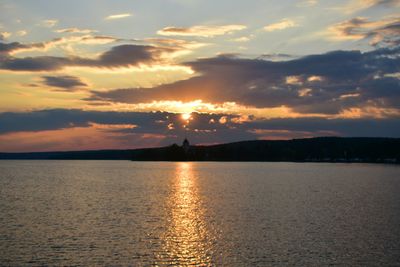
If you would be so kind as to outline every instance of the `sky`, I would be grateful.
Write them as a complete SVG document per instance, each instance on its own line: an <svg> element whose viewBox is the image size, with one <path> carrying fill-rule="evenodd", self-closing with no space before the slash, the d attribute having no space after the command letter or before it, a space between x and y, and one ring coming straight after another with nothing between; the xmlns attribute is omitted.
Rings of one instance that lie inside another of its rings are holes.
<svg viewBox="0 0 400 267"><path fill-rule="evenodd" d="M0 0L0 152L57 151L97 149L115 149L155 147L181 143L186 135L192 144L213 144L245 140L264 139L274 140L323 136L364 137L400 137L400 0L316 0L280 1L250 0L245 1L225 0L78 0Z"/></svg>

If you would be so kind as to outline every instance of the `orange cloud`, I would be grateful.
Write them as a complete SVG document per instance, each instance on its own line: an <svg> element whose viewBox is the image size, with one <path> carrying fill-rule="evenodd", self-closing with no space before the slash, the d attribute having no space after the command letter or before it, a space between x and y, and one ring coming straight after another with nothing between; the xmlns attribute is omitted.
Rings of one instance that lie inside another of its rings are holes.
<svg viewBox="0 0 400 267"><path fill-rule="evenodd" d="M204 102L200 100L186 102L180 101L154 101L147 103L132 104L116 103L104 101L95 102L85 107L85 110L96 110L105 111L110 110L127 111L150 112L157 110L157 111L177 113L198 113L221 114L242 115L241 119L236 119L231 122L237 123L242 122L250 116L254 115L260 118L284 118L307 117L307 114L301 114L294 112L289 108L284 106L269 108L259 108L242 105L232 102L225 102L221 104L215 104ZM312 114L311 116L318 116L318 114ZM324 114L319 116L324 117ZM211 123L215 122L213 119Z"/></svg>
<svg viewBox="0 0 400 267"><path fill-rule="evenodd" d="M274 23L268 25L264 27L264 30L270 32L274 31L283 30L288 28L297 27L298 25L294 20L290 19L282 19L281 21Z"/></svg>
<svg viewBox="0 0 400 267"><path fill-rule="evenodd" d="M159 134L138 133L140 134L118 132L113 130L130 129L135 128L135 125L115 125L91 123L89 127L76 127L64 129L40 131L36 132L15 132L0 135L1 150L17 152L22 151L57 151L80 150L111 149L122 149L158 146L166 136Z"/></svg>
<svg viewBox="0 0 400 267"><path fill-rule="evenodd" d="M349 119L367 118L382 119L392 117L399 117L400 115L400 110L395 108L382 108L371 106L364 106L366 107L361 107L349 108L342 111L337 115L333 117L338 118L347 118L345 119L351 118ZM359 97L355 94L353 95L344 95L344 98Z"/></svg>
<svg viewBox="0 0 400 267"><path fill-rule="evenodd" d="M296 85L302 85L303 82L302 81L301 76L287 76L286 78L286 82L287 84Z"/></svg>
<svg viewBox="0 0 400 267"><path fill-rule="evenodd" d="M7 39L13 34L11 33L6 31L2 31L1 33L0 31L0 41Z"/></svg>
<svg viewBox="0 0 400 267"><path fill-rule="evenodd" d="M190 36L209 37L213 37L219 35L223 35L231 33L235 31L245 30L247 27L243 25L222 25L220 26L194 26L186 28L182 27L166 27L158 31L157 34L161 35L170 36Z"/></svg>

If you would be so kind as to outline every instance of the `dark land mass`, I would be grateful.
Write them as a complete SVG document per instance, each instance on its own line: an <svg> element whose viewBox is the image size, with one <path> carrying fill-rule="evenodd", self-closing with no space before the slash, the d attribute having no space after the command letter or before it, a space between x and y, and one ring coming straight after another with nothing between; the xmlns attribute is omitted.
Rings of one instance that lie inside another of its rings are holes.
<svg viewBox="0 0 400 267"><path fill-rule="evenodd" d="M299 162L357 162L380 163L400 163L400 138L351 138L329 137L320 137L318 138L283 140L274 141L270 140L260 140L248 141L206 146L179 146L175 144L167 147L127 150L107 150L52 152L8 153L0 153L0 159L31 159L86 160L123 160L146 161L267 161L274 162L278 161Z"/></svg>

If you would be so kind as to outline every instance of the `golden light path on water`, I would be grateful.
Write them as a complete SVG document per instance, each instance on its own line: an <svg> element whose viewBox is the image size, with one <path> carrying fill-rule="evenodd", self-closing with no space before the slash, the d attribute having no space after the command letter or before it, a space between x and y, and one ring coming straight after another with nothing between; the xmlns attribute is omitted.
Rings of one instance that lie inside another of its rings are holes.
<svg viewBox="0 0 400 267"><path fill-rule="evenodd" d="M193 171L193 163L185 162L181 162L176 164L176 174L173 182L171 194L168 205L170 216L167 229L165 233L162 237L164 246L164 253L158 257L162 264L185 266L203 266L211 264L211 257L210 253L212 248L204 218L204 208L198 193L197 178Z"/></svg>

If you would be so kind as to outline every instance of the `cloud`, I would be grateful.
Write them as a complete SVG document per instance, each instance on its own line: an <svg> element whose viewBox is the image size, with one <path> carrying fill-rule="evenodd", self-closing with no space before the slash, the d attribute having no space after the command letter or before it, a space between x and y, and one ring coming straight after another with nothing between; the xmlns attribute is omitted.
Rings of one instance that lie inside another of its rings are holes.
<svg viewBox="0 0 400 267"><path fill-rule="evenodd" d="M333 134L326 134L330 132L338 136L344 136L349 137L353 136L372 137L381 136L392 137L396 137L400 136L400 120L396 119L383 119L379 120L373 119L334 119L312 118L298 118L294 119L276 119L257 121L252 121L252 126L256 129L269 130L273 130L300 131L309 132L314 133L308 137L315 136L319 131L323 135L331 135Z"/></svg>
<svg viewBox="0 0 400 267"><path fill-rule="evenodd" d="M234 42L237 42L242 43L247 42L251 40L251 38L246 36L241 36L243 37L239 37L231 40Z"/></svg>
<svg viewBox="0 0 400 267"><path fill-rule="evenodd" d="M0 41L2 41L9 38L12 34L10 32L2 31L4 32L0 32Z"/></svg>
<svg viewBox="0 0 400 267"><path fill-rule="evenodd" d="M51 109L53 110L45 110L29 112L11 113L12 112L4 113L0 113L0 119L1 123L0 128L0 134L15 132L39 131L54 130L75 127L84 127L89 126L90 121L101 124L125 124L133 123L135 113L133 113L131 118L125 113L117 113L112 117L113 113L103 112L87 112L80 110Z"/></svg>
<svg viewBox="0 0 400 267"><path fill-rule="evenodd" d="M89 126L83 127L77 127L53 130L34 132L20 132L0 135L0 150L14 152L41 151L59 151L109 149L122 149L146 147L157 146L159 140L163 140L165 136L158 134L152 134L118 133L107 129L108 125L90 124ZM121 129L134 127L129 125L112 125L112 129Z"/></svg>
<svg viewBox="0 0 400 267"><path fill-rule="evenodd" d="M105 20L112 20L126 18L132 16L132 14L130 13L121 13L123 14L118 14L110 15L105 18Z"/></svg>
<svg viewBox="0 0 400 267"><path fill-rule="evenodd" d="M159 47L167 47L182 51L183 50L192 50L206 46L211 44L208 43L178 39L164 38L148 38L143 40L146 42L155 45Z"/></svg>
<svg viewBox="0 0 400 267"><path fill-rule="evenodd" d="M164 112L108 112L59 109L13 113L12 112L0 113L0 151L59 150L119 148L127 148L170 145L174 143L181 143L186 133L190 133L190 141L195 144L230 142L234 141L256 139L285 139L306 137L334 135L341 136L377 136L400 137L400 122L397 118L379 119L335 119L313 118L293 118L259 119L255 117L247 118L225 114L208 114L192 113L193 120L187 124L181 118L180 114Z"/></svg>
<svg viewBox="0 0 400 267"><path fill-rule="evenodd" d="M23 36L27 35L28 32L25 30L19 30L21 31L17 31L16 34L18 36Z"/></svg>
<svg viewBox="0 0 400 267"><path fill-rule="evenodd" d="M298 7L309 7L314 6L318 4L318 0L307 0L303 1L297 4Z"/></svg>
<svg viewBox="0 0 400 267"><path fill-rule="evenodd" d="M18 58L10 56L3 56L0 60L0 69L15 71L53 71L62 69L69 66L77 66L103 68L113 68L134 66L140 64L150 64L159 60L162 54L172 50L165 48L158 48L153 46L139 45L121 45L113 47L109 50L103 53L96 59L76 57L66 57L44 56ZM9 44L0 44L0 53L10 53L18 49L30 48L31 46L18 43L13 43ZM45 44L34 44L37 46L43 47Z"/></svg>
<svg viewBox="0 0 400 267"><path fill-rule="evenodd" d="M63 76L42 76L43 82L46 85L52 87L60 88L64 91L71 91L71 89L73 89L81 87L85 87L88 85L82 81L77 77L66 75Z"/></svg>
<svg viewBox="0 0 400 267"><path fill-rule="evenodd" d="M384 46L388 45L393 46L400 44L400 17L388 18L376 21L370 21L366 18L362 17L358 17L337 24L330 27L328 30L329 37L334 40L355 40L368 39L371 45L380 45Z"/></svg>
<svg viewBox="0 0 400 267"><path fill-rule="evenodd" d="M76 66L106 68L137 66L140 64L146 64L168 62L177 57L190 53L195 49L209 45L206 43L176 39L158 38L151 38L143 40L125 39L121 39L109 36L84 34L79 36L73 35L53 39L49 41L37 43L24 43L16 42L8 43L0 42L0 69L4 69L14 71L40 71L59 70L65 67L72 66ZM76 45L97 45L113 43L113 42L134 43L146 43L152 45L139 45L127 44L116 46L107 51L99 55L97 60L92 58L86 58L70 55L74 53L73 47ZM19 53L35 51L40 52L47 52L52 49L63 49L68 56L52 56L16 57ZM74 31L74 29L66 29L69 30Z"/></svg>
<svg viewBox="0 0 400 267"><path fill-rule="evenodd" d="M10 43L0 43L0 55L4 56L3 57L8 55L9 54L14 53L12 52L16 51L20 49L23 49L30 46L28 46L17 42L14 42Z"/></svg>
<svg viewBox="0 0 400 267"><path fill-rule="evenodd" d="M45 56L38 57L14 58L7 58L0 61L0 69L10 70L15 71L46 71L59 70L66 66L70 65L74 65L74 60L66 58L61 57Z"/></svg>
<svg viewBox="0 0 400 267"><path fill-rule="evenodd" d="M228 34L233 32L243 30L247 27L243 25L221 25L219 26L194 26L186 28L184 27L166 27L158 31L157 34L161 35L170 36L190 36L207 37L211 37Z"/></svg>
<svg viewBox="0 0 400 267"><path fill-rule="evenodd" d="M393 49L383 48L374 51L363 53L356 51L336 51L319 55L313 55L286 61L271 61L259 59L246 59L229 56L221 56L214 58L202 59L184 64L195 71L198 75L189 79L150 88L125 88L106 91L92 91L92 95L87 101L106 101L114 103L128 103L135 104L156 101L178 101L187 102L194 101L199 99L206 103L221 104L228 102L234 102L241 105L262 108L273 108L285 106L296 112L303 114L323 114L331 116L336 116L351 108L364 109L369 106L379 109L371 112L371 116L380 116L391 113L385 109L393 109L400 115L400 84L398 79L384 74L399 72L398 62L400 48ZM339 96L359 93L359 97L349 98L343 98Z"/></svg>
<svg viewBox="0 0 400 267"><path fill-rule="evenodd" d="M178 135L183 136L189 130L195 132L195 130L202 132L210 130L217 130L224 131L229 130L232 124L231 119L239 117L230 115L218 114L202 114L192 113L193 120L188 124L182 119L180 114L165 112L118 112L110 111L106 112L96 111L87 111L76 109L71 110L65 109L54 109L52 110L44 110L14 113L10 112L6 113L0 113L0 135L22 132L37 132L76 128L93 127L93 126L104 131L118 133L125 133L169 135L174 136ZM222 117L225 122L224 124L220 124L210 125L209 120L219 121Z"/></svg>
<svg viewBox="0 0 400 267"><path fill-rule="evenodd" d="M130 45L119 45L121 46L116 46L105 52L96 60L91 64L96 65L100 65L106 67L112 67L125 66L136 65L140 63L143 63L155 61L160 54L163 50L152 46Z"/></svg>
<svg viewBox="0 0 400 267"><path fill-rule="evenodd" d="M101 44L106 44L121 41L130 41L132 40L127 40L116 38L111 36L99 35L94 36L90 35L83 35L85 36L65 38L61 38L63 41L64 39L66 43L73 43L90 45Z"/></svg>
<svg viewBox="0 0 400 267"><path fill-rule="evenodd" d="M263 54L256 58L262 60L280 61L284 61L297 58L296 56L288 54L280 53L274 53L270 54Z"/></svg>
<svg viewBox="0 0 400 267"><path fill-rule="evenodd" d="M58 20L54 19L47 19L49 20L44 20L39 24L44 27L51 28L57 25L58 24Z"/></svg>
<svg viewBox="0 0 400 267"><path fill-rule="evenodd" d="M351 0L346 4L342 6L334 8L335 9L340 11L346 14L349 14L357 12L363 10L380 6L387 7L395 7L400 5L400 0Z"/></svg>
<svg viewBox="0 0 400 267"><path fill-rule="evenodd" d="M115 38L110 36L96 35L84 35L82 36L69 36L60 38L56 38L49 41L36 43L27 43L25 44L17 42L9 43L0 43L0 53L9 55L15 55L19 53L25 52L36 51L45 52L53 48L62 48L66 46L75 45L87 45L106 44L114 42L123 41L134 41Z"/></svg>
<svg viewBox="0 0 400 267"><path fill-rule="evenodd" d="M93 33L97 32L97 31L89 29L72 28L66 28L62 29L58 29L53 32L60 33L71 33L88 34Z"/></svg>
<svg viewBox="0 0 400 267"><path fill-rule="evenodd" d="M281 21L267 25L264 28L264 30L270 32L274 31L283 30L288 28L297 27L298 25L296 22L290 19L282 19Z"/></svg>

